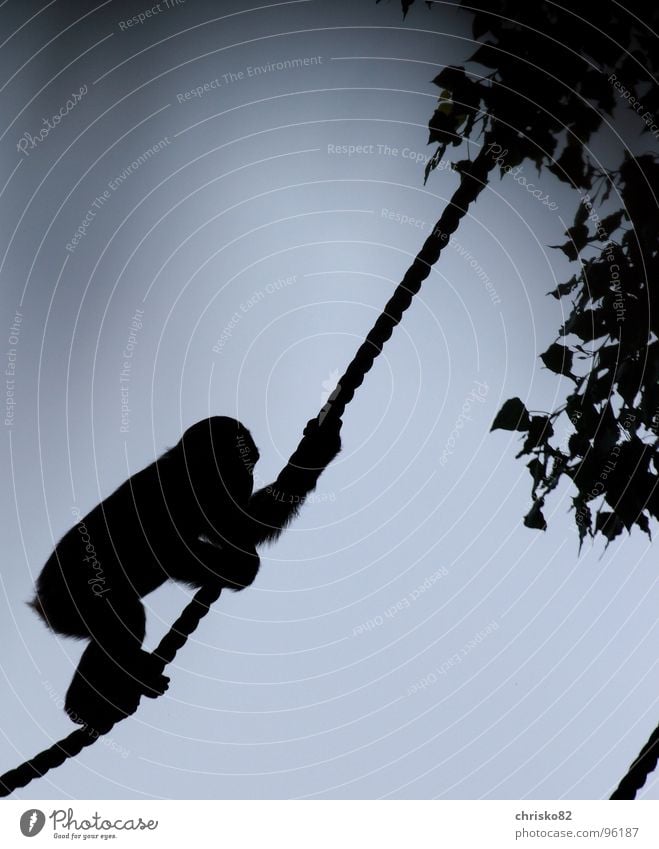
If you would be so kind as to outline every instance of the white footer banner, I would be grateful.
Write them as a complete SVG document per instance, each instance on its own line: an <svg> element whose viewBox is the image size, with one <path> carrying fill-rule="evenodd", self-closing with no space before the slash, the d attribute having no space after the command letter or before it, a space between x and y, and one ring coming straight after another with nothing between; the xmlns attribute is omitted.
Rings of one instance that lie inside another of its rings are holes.
<svg viewBox="0 0 659 849"><path fill-rule="evenodd" d="M287 849L399 849L403 847L443 849L497 849L501 847L612 847L659 848L659 806L657 802L587 801L308 801L25 801L7 800L0 805L0 846L7 849L56 843L101 844L120 846L187 847L197 849L212 847Z"/></svg>

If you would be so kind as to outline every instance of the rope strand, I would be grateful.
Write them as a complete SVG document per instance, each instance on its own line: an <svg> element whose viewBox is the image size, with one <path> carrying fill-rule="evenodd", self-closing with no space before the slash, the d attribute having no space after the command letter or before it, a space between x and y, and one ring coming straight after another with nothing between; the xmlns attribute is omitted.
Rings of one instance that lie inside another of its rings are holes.
<svg viewBox="0 0 659 849"><path fill-rule="evenodd" d="M492 157L487 157L485 142L480 153L468 168L462 168L460 184L411 265L340 379L336 388L319 414L320 421L330 413L340 418L394 330L411 304L451 236L457 229L460 223L485 186L488 174L497 165Z"/></svg>

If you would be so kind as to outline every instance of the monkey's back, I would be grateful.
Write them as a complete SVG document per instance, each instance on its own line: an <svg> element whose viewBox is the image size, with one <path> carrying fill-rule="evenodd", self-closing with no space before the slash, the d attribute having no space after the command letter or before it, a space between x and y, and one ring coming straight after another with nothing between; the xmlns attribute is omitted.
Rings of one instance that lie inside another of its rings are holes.
<svg viewBox="0 0 659 849"><path fill-rule="evenodd" d="M154 589L166 580L167 574L158 561L164 550L161 537L167 533L171 552L175 534L168 521L168 511L152 465L132 477L83 517L61 538L43 568L36 585L37 594L32 606L53 629L61 633L76 636L88 636L89 622L100 613L100 601L117 602L114 606L120 607L122 601L130 597L139 598Z"/></svg>

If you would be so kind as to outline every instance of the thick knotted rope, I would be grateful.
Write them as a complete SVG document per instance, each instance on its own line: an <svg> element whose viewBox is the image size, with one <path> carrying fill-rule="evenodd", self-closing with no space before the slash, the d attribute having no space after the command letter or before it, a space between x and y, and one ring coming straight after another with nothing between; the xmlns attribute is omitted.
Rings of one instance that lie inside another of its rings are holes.
<svg viewBox="0 0 659 849"><path fill-rule="evenodd" d="M497 163L485 153L487 148L484 143L480 153L470 165L461 167L460 183L429 237L353 358L318 417L320 424L328 414L340 418L404 314L462 219L485 186L488 174ZM63 763L66 759L74 757L113 727L114 723L108 727L98 730L86 727L79 729L30 760L0 776L0 796L6 796ZM171 663L179 649L183 647L221 591L216 585L200 589L153 653L166 664ZM303 438L289 462L295 466L298 453L302 454Z"/></svg>
<svg viewBox="0 0 659 849"><path fill-rule="evenodd" d="M634 800L638 791L644 786L649 775L655 770L659 756L659 726L657 726L645 745L614 792L610 797L611 800Z"/></svg>
<svg viewBox="0 0 659 849"><path fill-rule="evenodd" d="M479 155L468 168L462 167L460 184L423 246L350 363L320 415L320 419L330 411L340 417L351 400L394 330L440 256L451 235L456 231L462 219L485 186L489 172L495 167L496 163L492 157L487 155L485 142Z"/></svg>

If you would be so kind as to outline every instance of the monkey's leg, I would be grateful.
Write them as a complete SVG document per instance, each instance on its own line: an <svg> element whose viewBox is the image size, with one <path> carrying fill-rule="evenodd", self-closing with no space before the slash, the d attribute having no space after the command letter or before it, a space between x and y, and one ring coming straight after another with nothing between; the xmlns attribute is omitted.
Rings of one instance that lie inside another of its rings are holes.
<svg viewBox="0 0 659 849"><path fill-rule="evenodd" d="M145 616L142 604L133 592L132 597L125 594L119 611L105 599L101 599L97 617L90 627L91 642L83 654L66 696L65 710L75 723L86 723L99 730L135 712L143 695L155 698L164 693L170 680L162 674L162 664L141 648L145 630Z"/></svg>

